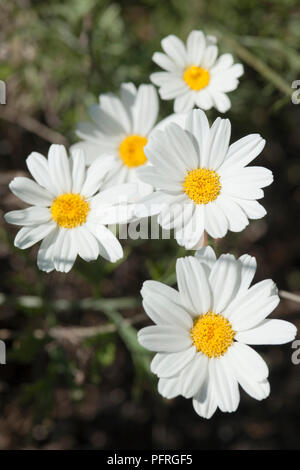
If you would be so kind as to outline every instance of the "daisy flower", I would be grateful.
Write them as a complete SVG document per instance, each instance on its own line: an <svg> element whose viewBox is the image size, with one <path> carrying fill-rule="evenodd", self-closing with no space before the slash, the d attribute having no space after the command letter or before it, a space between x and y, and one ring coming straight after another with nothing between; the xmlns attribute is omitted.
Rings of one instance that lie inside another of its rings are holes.
<svg viewBox="0 0 300 470"><path fill-rule="evenodd" d="M230 120L217 118L211 128L203 110L193 110L188 115L184 129L174 123L168 124L163 131L156 130L145 148L145 153L151 165L137 170L141 180L155 186L157 191L143 199L137 207L137 215L142 216L159 214L158 222L165 230L174 229L177 242L192 250L199 242L205 230L213 239L222 237L230 230L236 232L243 230L248 224L248 219L259 219L266 214L265 209L256 201L264 196L262 188L271 184L273 180L272 172L265 168L257 166L246 167L263 149L265 142L259 134L251 134L229 145L231 129Z"/></svg>
<svg viewBox="0 0 300 470"><path fill-rule="evenodd" d="M210 418L219 407L222 412L232 412L236 410L240 402L239 385L253 398L261 400L269 396L268 368L261 356L248 345L281 344L294 340L296 333L296 327L287 321L265 318L275 309L279 302L276 286L272 280L264 280L250 287L256 268L256 259L246 254L237 259L231 254L221 255L218 261L212 247L205 247L198 251L194 257L178 258L176 267L178 291L157 281L145 281L142 289L143 305L148 315L156 325L143 328L138 334L139 343L146 348L157 353L151 362L151 369L159 378L158 389L163 397L172 398L181 395L186 398L192 398L195 411L202 417Z"/></svg>
<svg viewBox="0 0 300 470"><path fill-rule="evenodd" d="M99 98L99 104L94 104L89 108L90 122L79 123L76 134L84 141L75 144L72 148L79 148L85 150L88 165L97 157L108 154L116 157L117 163L107 176L105 187L126 182L137 181L136 169L146 164L147 160L144 150L145 145L157 119L159 107L157 94L154 86L143 84L136 89L134 83L123 83L120 89L120 97L111 93L101 94ZM144 185L140 189L149 192L149 187Z"/></svg>
<svg viewBox="0 0 300 470"><path fill-rule="evenodd" d="M170 35L162 40L161 44L165 54L157 51L153 56L153 61L166 71L151 74L150 78L153 83L160 87L159 92L162 99L167 100L174 100L174 111L179 113L188 111L197 106L205 110L215 107L220 112L226 112L231 106L230 100L225 93L235 90L239 83L238 79L243 73L243 66L239 64L233 64L233 58L231 54L224 54L218 57L218 48L216 44L216 38L212 36L205 36L202 31L195 30L188 35L186 46L176 35Z"/></svg>
<svg viewBox="0 0 300 470"><path fill-rule="evenodd" d="M84 153L80 150L73 151L69 159L64 146L60 145L51 145L48 155L48 160L42 155L36 152L31 153L26 162L28 168L35 181L25 177L16 177L10 184L11 191L20 199L31 206L23 210L18 210L7 213L4 217L8 223L23 226L16 235L14 243L16 247L23 249L28 248L43 239L38 252L37 263L40 269L47 272L54 270L65 272L70 271L78 255L86 261L94 260L100 255L111 262L115 262L123 256L123 250L115 235L105 226L106 224L123 223L132 217L131 211L127 210L126 202L136 191L136 184L123 184L96 194L101 188L104 179L115 163L112 157L103 157L98 159L86 170Z"/></svg>

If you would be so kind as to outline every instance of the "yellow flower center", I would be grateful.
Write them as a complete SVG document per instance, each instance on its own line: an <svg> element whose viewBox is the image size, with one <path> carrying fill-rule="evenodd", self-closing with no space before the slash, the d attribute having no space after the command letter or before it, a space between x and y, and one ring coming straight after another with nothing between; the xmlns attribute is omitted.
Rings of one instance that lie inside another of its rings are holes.
<svg viewBox="0 0 300 470"><path fill-rule="evenodd" d="M210 358L215 357L219 357L225 354L227 350L233 343L235 332L227 319L221 315L209 311L205 314L201 315L195 319L193 328L192 328L190 333L194 344L198 352L201 352Z"/></svg>
<svg viewBox="0 0 300 470"><path fill-rule="evenodd" d="M204 168L199 168L188 172L183 183L183 187L184 191L189 197L192 200L197 204L206 204L213 201L217 198L220 193L221 189L221 185L219 179L219 175L215 171Z"/></svg>
<svg viewBox="0 0 300 470"><path fill-rule="evenodd" d="M196 91L198 91L206 87L208 84L210 80L210 75L208 70L203 68L199 66L192 65L185 69L183 76L184 81L185 81L190 88Z"/></svg>
<svg viewBox="0 0 300 470"><path fill-rule="evenodd" d="M121 158L126 166L131 167L137 167L143 165L147 160L147 159L144 153L144 147L147 143L147 138L139 135L130 135L123 140L120 145L119 149L119 153Z"/></svg>
<svg viewBox="0 0 300 470"><path fill-rule="evenodd" d="M90 209L90 205L82 195L78 194L70 193L66 193L57 197L53 202L50 209L53 220L61 227L70 229L81 225L85 223Z"/></svg>

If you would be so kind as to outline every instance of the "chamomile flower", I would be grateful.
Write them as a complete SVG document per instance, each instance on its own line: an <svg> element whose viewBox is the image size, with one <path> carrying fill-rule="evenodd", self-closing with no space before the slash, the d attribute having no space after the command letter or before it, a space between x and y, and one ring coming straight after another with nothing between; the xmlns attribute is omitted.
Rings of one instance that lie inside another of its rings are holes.
<svg viewBox="0 0 300 470"><path fill-rule="evenodd" d="M101 94L99 98L99 104L94 104L89 109L91 122L83 122L78 125L77 134L83 141L75 144L72 148L80 148L85 151L88 164L101 155L113 155L116 159L117 163L106 178L105 187L120 183L137 181L136 169L146 164L147 160L144 150L149 135L153 129L157 119L159 107L157 94L154 85L140 85L137 90L133 83L123 83L120 89L120 97L111 93ZM139 188L148 192L149 188Z"/></svg>
<svg viewBox="0 0 300 470"><path fill-rule="evenodd" d="M202 417L210 418L219 407L222 412L232 412L236 410L240 402L239 385L252 397L258 400L266 398L270 392L267 365L260 355L248 345L281 344L294 340L296 333L296 326L286 321L266 318L275 309L279 302L276 286L272 280L264 280L250 287L256 268L256 259L246 254L237 259L231 254L221 255L218 261L212 247L206 247L199 250L194 257L178 258L176 267L178 291L157 281L145 281L142 289L143 305L148 315L156 325L143 328L138 334L139 343L146 348L157 353L151 362L151 370L159 377L158 390L165 398L173 398L180 395L186 398L192 398L195 411Z"/></svg>
<svg viewBox="0 0 300 470"><path fill-rule="evenodd" d="M217 118L211 128L203 110L194 110L187 114L185 129L174 123L168 124L163 131L156 130L145 148L146 155L151 165L137 170L141 181L154 185L157 191L142 200L143 204L137 205L137 215L142 216L159 214L158 222L165 230L174 229L176 238L179 244L191 249L198 245L205 230L212 238L221 238L230 230L236 232L243 230L248 224L248 219L259 219L266 214L265 209L256 201L264 196L262 188L271 184L273 180L272 171L259 166L246 167L263 149L265 142L259 134L251 134L230 145L231 124L228 119Z"/></svg>
<svg viewBox="0 0 300 470"><path fill-rule="evenodd" d="M104 225L108 224L125 223L133 216L125 203L136 193L136 184L123 184L97 193L101 188L104 178L113 167L115 163L113 158L107 156L98 159L86 170L84 153L80 150L73 151L69 159L63 145L52 145L49 150L48 160L41 154L34 152L26 159L27 166L35 181L25 177L16 177L10 184L11 191L23 201L32 206L22 210L18 210L7 213L4 217L8 223L23 226L16 235L14 243L16 247L23 249L28 248L43 239L38 252L37 263L40 269L47 272L54 270L68 272L72 267L78 255L86 261L94 260L100 255L111 262L115 262L123 256L123 250L115 235Z"/></svg>
<svg viewBox="0 0 300 470"><path fill-rule="evenodd" d="M153 55L153 61L166 71L152 73L150 78L153 83L160 87L159 92L162 99L167 100L174 100L174 111L179 113L188 111L197 106L205 110L215 107L220 112L225 112L232 106L226 94L236 89L239 83L239 78L243 73L243 66L239 64L234 64L232 55L227 53L218 57L218 48L216 44L216 38L204 35L202 31L195 30L188 35L186 46L176 35L170 35L162 40L161 44L165 53L157 52Z"/></svg>

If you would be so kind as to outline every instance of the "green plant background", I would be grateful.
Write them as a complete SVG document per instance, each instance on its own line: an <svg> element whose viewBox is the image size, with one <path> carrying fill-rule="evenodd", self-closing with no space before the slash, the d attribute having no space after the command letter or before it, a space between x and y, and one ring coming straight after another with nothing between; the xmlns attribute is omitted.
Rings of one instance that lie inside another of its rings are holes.
<svg viewBox="0 0 300 470"><path fill-rule="evenodd" d="M162 399L156 391L156 378L149 373L150 354L143 350L136 341L136 329L150 323L144 318L139 292L144 280L155 279L174 284L174 260L185 253L173 240L124 240L124 259L113 265L100 259L89 264L78 261L70 275L40 273L36 266L36 248L23 252L12 247L16 229L7 226L2 218L0 228L1 287L0 292L0 338L7 343L7 364L0 367L0 449L32 448L39 449L119 448L262 449L299 448L300 389L299 368L291 363L291 345L257 348L270 365L271 396L266 401L256 402L242 393L241 405L235 415L217 413L210 421L203 420L193 412L191 401L180 398L170 401ZM172 33L184 39L195 27L218 37L221 52L230 52L246 67L238 90L230 94L232 108L227 114L233 125L232 140L259 131L268 141L257 163L274 171L275 183L267 189L264 204L268 211L266 219L252 222L243 233L229 235L215 244L217 252L250 253L258 258L256 281L271 276L281 289L296 292L300 290L299 238L300 166L299 158L300 140L299 136L300 106L291 103L292 82L300 78L300 13L298 0L214 0L168 1L40 0L0 0L0 77L7 85L7 105L0 105L0 188L2 212L22 207L6 186L14 176L26 173L25 158L33 150L46 154L50 142L74 143L76 122L86 119L88 106L96 101L100 92L117 91L121 82L147 83L151 72L157 69L151 60L163 37ZM275 317L289 319L299 325L299 303L282 300ZM160 118L172 112L172 102L161 102ZM218 115L213 109L208 114L210 121Z"/></svg>

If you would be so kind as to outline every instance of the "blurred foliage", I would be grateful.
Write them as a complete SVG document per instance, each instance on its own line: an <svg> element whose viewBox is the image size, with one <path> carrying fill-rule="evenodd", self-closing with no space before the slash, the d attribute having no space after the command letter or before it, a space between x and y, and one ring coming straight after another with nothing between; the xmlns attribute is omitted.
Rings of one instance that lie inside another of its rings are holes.
<svg viewBox="0 0 300 470"><path fill-rule="evenodd" d="M8 193L7 184L16 172L25 171L25 158L33 149L46 154L49 143L33 128L28 132L27 122L29 118L64 136L69 144L76 141L74 130L78 121L86 119L88 106L97 100L101 92L118 90L121 82L147 83L151 72L158 69L150 59L159 48L161 39L171 33L184 39L194 27L218 36L220 52L233 52L236 60L245 63L245 73L237 90L231 93L232 107L228 115L232 122L234 139L249 133L260 132L269 142L259 163L273 169L276 181L266 193L267 218L262 221L253 221L243 233L229 235L214 246L217 252L250 253L258 258L258 280L270 276L283 288L295 291L300 290L299 234L300 171L299 108L291 104L292 82L300 77L300 12L298 0L191 0L187 1L129 0L0 0L0 78L7 84L7 105L0 109L0 190L3 212L16 208L17 201ZM223 447L273 447L296 445L297 425L300 415L295 375L287 363L289 353L271 353L267 358L274 370L275 396L261 406L251 400L242 405L237 417L219 416L211 423L204 423L194 414L190 403L161 403L152 392L156 381L149 371L151 356L136 341L136 325L144 324L139 293L143 280L151 278L173 285L176 258L187 253L172 240L124 241L124 259L113 265L100 259L91 263L78 262L70 275L40 273L36 267L36 248L25 252L13 248L14 228L9 228L2 222L0 229L0 257L2 277L0 299L1 312L0 333L7 344L8 364L1 369L0 388L4 417L0 424L0 448L53 445L57 448L87 447L112 448L117 444L121 447ZM73 326L96 329L88 338L72 331ZM160 118L172 112L172 102L161 102ZM278 316L294 315L297 309L285 303ZM7 110L22 120L17 124L7 115ZM208 112L210 120L216 117L216 110ZM65 328L63 337L56 333ZM287 394L290 401L284 406ZM292 429L285 428L286 420Z"/></svg>
<svg viewBox="0 0 300 470"><path fill-rule="evenodd" d="M299 20L300 16L296 1L290 0L281 1L235 0L209 2L194 0L187 2L176 0L158 3L154 0L110 2L106 0L27 1L23 0L6 2L2 0L0 4L2 23L0 35L0 77L8 83L8 100L21 112L33 114L38 113L39 117L67 137L71 143L74 139L74 129L77 122L85 116L87 106L96 100L99 93L110 90L117 90L122 81L147 82L153 68L152 53L160 48L160 41L166 34L175 33L184 39L192 28L201 28L207 33L215 33L219 36L221 52L229 49L225 38L233 37L252 54L282 78L288 88L300 69L300 57L297 50L300 39ZM253 94L259 94L262 105L272 98L273 104L283 99L275 85L262 77L261 83L254 83L250 74L245 74L239 91L233 94L233 114L237 115L251 102ZM162 103L162 113L166 114L171 108L171 103Z"/></svg>

